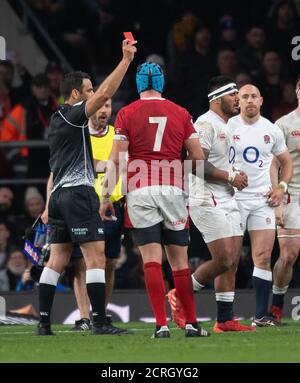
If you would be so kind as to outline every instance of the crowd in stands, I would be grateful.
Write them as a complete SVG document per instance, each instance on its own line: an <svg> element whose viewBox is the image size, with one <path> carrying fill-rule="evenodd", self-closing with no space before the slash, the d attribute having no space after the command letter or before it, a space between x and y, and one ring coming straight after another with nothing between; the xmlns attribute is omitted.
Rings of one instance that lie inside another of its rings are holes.
<svg viewBox="0 0 300 383"><path fill-rule="evenodd" d="M138 53L136 64L144 61L146 57L158 63L164 68L167 81L165 91L165 96L188 109L194 120L208 108L207 85L209 78L218 74L232 77L239 87L250 82L258 86L264 98L262 114L273 122L283 115L293 110L297 104L294 88L296 79L300 73L299 61L293 60L291 53L293 47L291 43L293 36L300 36L300 2L288 0L244 1L209 1L167 0L153 1L145 7L144 2L108 0L28 0L31 9L73 68L88 71L97 84L117 63L123 30L131 30L138 41ZM0 142L32 140L46 141L50 116L63 101L59 89L59 84L65 70L43 39L33 23L29 22L28 28L50 62L41 74L32 75L24 66L18 54L10 54L8 60L0 62ZM31 186L0 185L0 290L24 290L34 288L29 271L31 267L22 252L24 232L44 209L45 184L33 182ZM40 148L25 148L0 147L0 179L47 179L49 171L47 146ZM125 232L116 278L116 288L138 288L144 286L142 268L138 250L133 244L129 235ZM192 226L189 254L192 271L210 256L199 232ZM247 237L237 277L237 287L251 287L252 266ZM134 69L131 69L125 80L121 103L114 104L123 106L137 97L134 79ZM297 273L298 263L291 286L300 287L300 278ZM172 280L169 268L165 263L166 282L172 287ZM22 12L16 2L10 3L21 18ZM275 246L273 254L274 263L279 251ZM13 86L17 75L20 81L18 87Z"/></svg>

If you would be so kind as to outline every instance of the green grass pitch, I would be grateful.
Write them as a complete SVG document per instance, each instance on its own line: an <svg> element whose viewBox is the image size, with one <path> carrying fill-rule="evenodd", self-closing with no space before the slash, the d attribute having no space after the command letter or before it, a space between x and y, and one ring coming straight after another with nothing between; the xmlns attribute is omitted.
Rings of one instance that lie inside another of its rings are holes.
<svg viewBox="0 0 300 383"><path fill-rule="evenodd" d="M119 325L134 330L134 335L112 336L93 336L89 333L75 333L70 331L70 326L64 325L54 325L53 329L57 336L41 337L34 335L35 326L0 326L0 362L95 362L100 363L123 362L162 362L166 363L191 362L195 363L206 362L244 362L300 362L300 321L285 320L286 326L270 328L258 328L256 332L246 333L226 333L212 334L207 338L185 338L183 331L170 324L171 332L171 339L150 339L155 325L135 322ZM205 322L203 327L212 331L213 322ZM245 321L242 323L249 324L249 322Z"/></svg>

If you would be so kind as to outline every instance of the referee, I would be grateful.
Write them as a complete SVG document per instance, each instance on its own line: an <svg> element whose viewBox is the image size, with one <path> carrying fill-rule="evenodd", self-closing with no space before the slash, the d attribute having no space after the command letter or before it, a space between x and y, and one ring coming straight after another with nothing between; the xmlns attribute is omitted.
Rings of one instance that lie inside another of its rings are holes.
<svg viewBox="0 0 300 383"><path fill-rule="evenodd" d="M94 171L90 137L88 127L88 118L104 105L106 101L114 95L127 71L136 51L135 43L125 39L122 46L123 58L115 69L104 81L95 93L89 76L85 73L77 71L66 74L61 84L61 92L66 104L60 106L51 119L49 128L50 168L53 175L53 188L49 203L49 223L52 229L51 236L51 256L41 275L39 286L39 300L40 320L37 331L37 335L53 335L50 323L50 315L58 279L65 267L69 262L73 247L73 243L78 243L85 258L87 291L91 302L93 319L92 334L117 334L124 333L124 329L117 328L106 321L105 304L105 270L104 237L103 223L99 215L99 200L94 188Z"/></svg>

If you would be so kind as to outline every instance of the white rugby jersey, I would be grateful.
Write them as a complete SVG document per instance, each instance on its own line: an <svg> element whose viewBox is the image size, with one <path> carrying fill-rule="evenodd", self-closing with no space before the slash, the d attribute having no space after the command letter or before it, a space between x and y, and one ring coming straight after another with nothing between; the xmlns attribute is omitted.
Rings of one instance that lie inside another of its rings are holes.
<svg viewBox="0 0 300 383"><path fill-rule="evenodd" d="M273 155L277 156L287 151L287 149L282 131L273 123L261 116L255 124L248 124L238 115L229 119L227 127L230 134L231 144L229 155L230 163L236 168L245 172L248 176L248 187L242 190L236 192L236 199L247 199L256 198L263 195L270 190L271 185L270 174L270 166L272 161Z"/></svg>
<svg viewBox="0 0 300 383"><path fill-rule="evenodd" d="M277 120L275 124L279 126L283 133L285 138L285 141L293 161L293 175L291 180L288 185L288 189L289 193L294 194L300 194L300 113L297 109Z"/></svg>
<svg viewBox="0 0 300 383"><path fill-rule="evenodd" d="M209 155L208 159L215 167L228 172L232 167L229 163L229 146L230 142L227 133L227 127L225 121L217 114L211 110L210 110L199 117L194 124L195 129L199 133L199 137L202 148L209 151ZM204 181L204 189L205 199L209 198L212 199L211 192L216 203L225 201L233 197L234 191L230 185L219 182L211 182ZM192 176L193 180L190 192L190 201L195 201L201 197L198 188L195 187L195 176ZM191 206L194 203L190 202Z"/></svg>

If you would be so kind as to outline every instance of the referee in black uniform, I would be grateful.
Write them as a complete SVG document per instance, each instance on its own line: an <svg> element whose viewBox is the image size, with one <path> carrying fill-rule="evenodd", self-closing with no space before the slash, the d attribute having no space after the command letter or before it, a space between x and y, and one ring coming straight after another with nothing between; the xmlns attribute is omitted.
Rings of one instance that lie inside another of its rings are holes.
<svg viewBox="0 0 300 383"><path fill-rule="evenodd" d="M53 188L49 203L49 223L51 227L51 253L49 261L43 271L39 282L39 299L40 321L37 331L37 335L52 335L50 320L50 314L58 279L65 267L69 262L74 242L79 244L86 263L86 277L87 291L91 302L93 319L92 334L125 334L126 330L117 328L106 321L105 304L105 264L103 223L99 215L99 200L94 188L94 173L93 162L88 124L88 119L112 97L118 88L136 52L135 42L124 40L122 48L123 58L115 69L104 81L95 93L89 76L82 72L73 72L66 74L61 84L61 92L66 101L51 118L49 130L50 166L53 179Z"/></svg>

